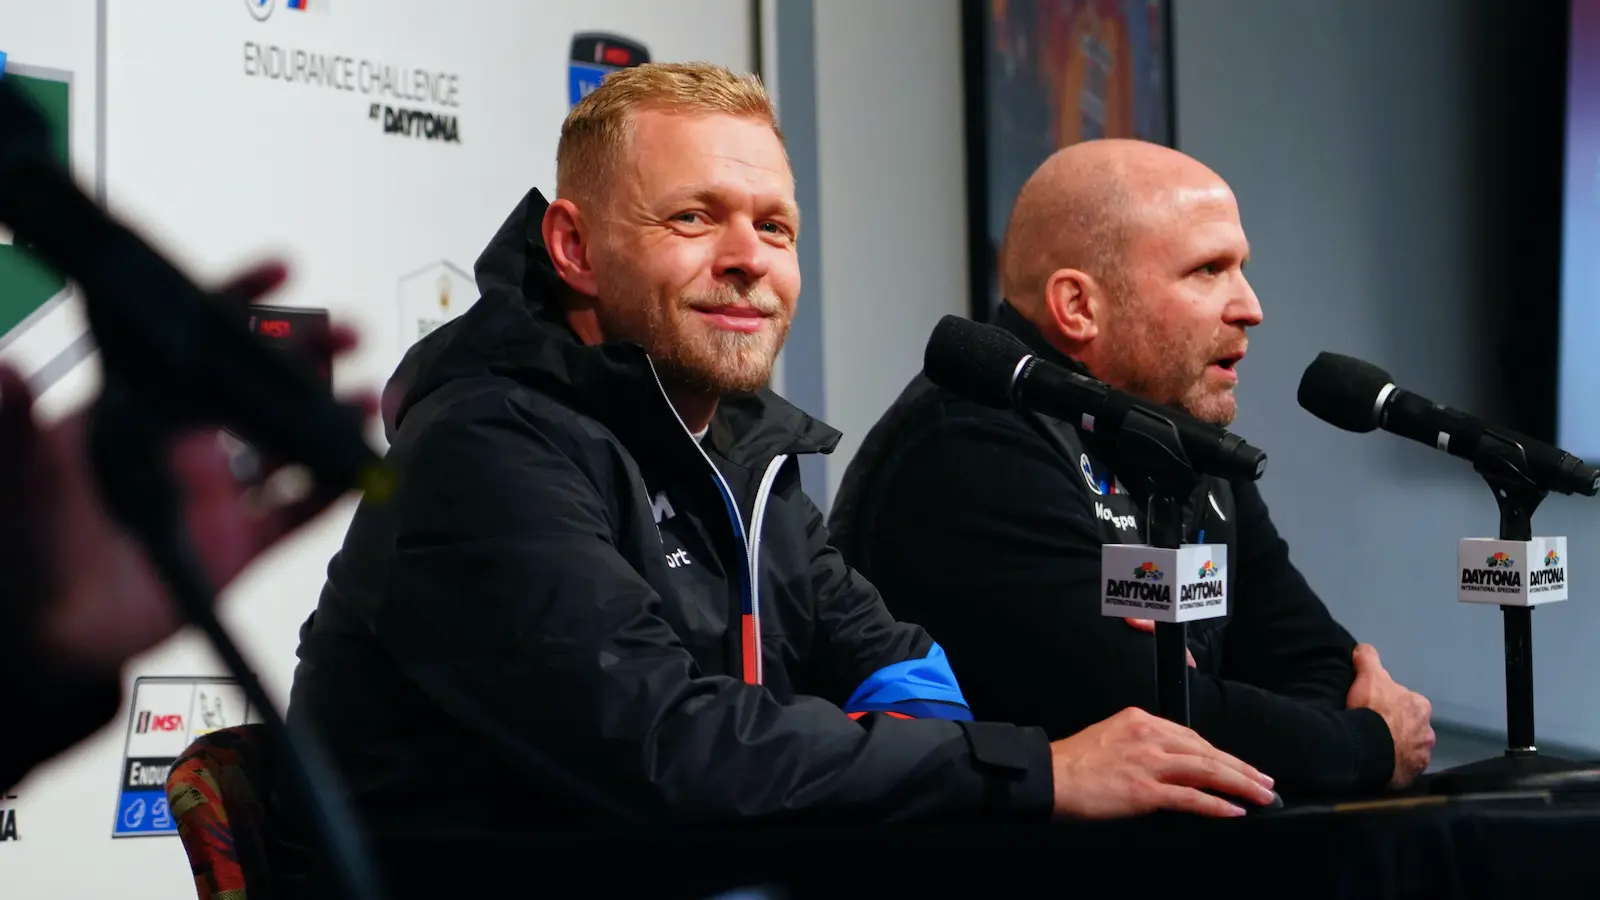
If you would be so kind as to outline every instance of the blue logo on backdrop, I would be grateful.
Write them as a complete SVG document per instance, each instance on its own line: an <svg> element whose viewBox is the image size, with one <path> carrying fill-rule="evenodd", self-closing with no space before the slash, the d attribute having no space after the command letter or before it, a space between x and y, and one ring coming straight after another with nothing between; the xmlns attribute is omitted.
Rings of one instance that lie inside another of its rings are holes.
<svg viewBox="0 0 1600 900"><path fill-rule="evenodd" d="M120 796L117 821L114 836L150 834L176 834L176 826L169 809L167 795L161 790L123 792Z"/></svg>
<svg viewBox="0 0 1600 900"><path fill-rule="evenodd" d="M615 71L649 62L649 52L642 43L615 34L592 32L575 34L571 43L568 74L569 92L569 104L573 106L598 87L605 77Z"/></svg>

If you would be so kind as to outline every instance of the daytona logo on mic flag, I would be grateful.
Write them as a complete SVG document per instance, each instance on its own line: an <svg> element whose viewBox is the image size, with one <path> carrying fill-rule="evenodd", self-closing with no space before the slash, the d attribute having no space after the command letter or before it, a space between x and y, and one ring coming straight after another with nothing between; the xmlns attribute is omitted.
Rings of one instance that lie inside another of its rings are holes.
<svg viewBox="0 0 1600 900"><path fill-rule="evenodd" d="M1160 622L1185 622L1219 617L1227 615L1226 545L1188 545L1175 549L1161 549L1139 544L1107 544L1102 547L1102 614L1106 616L1149 619Z"/></svg>
<svg viewBox="0 0 1600 900"><path fill-rule="evenodd" d="M1569 576L1566 537L1545 537L1523 542L1480 538L1461 539L1458 548L1458 598L1460 602L1483 603L1505 606L1534 606L1568 599Z"/></svg>

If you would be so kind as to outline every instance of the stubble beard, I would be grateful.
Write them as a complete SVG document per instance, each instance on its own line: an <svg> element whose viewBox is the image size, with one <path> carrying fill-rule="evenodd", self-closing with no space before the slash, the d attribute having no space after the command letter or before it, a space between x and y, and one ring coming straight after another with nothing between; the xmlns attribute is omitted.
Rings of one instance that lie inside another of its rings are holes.
<svg viewBox="0 0 1600 900"><path fill-rule="evenodd" d="M609 340L629 340L643 346L665 387L694 393L717 396L758 391L768 385L776 357L790 328L790 318L776 297L765 291L743 294L730 286L707 293L680 296L670 304L633 301L621 309L605 303L597 311L601 328ZM759 331L748 333L716 328L698 320L698 310L733 304L742 301L770 314ZM636 292L619 296L642 296Z"/></svg>
<svg viewBox="0 0 1600 900"><path fill-rule="evenodd" d="M1202 342L1166 336L1148 324L1152 320L1141 316L1137 310L1126 310L1120 331L1124 337L1114 343L1106 357L1117 362L1101 377L1116 384L1126 391L1164 405L1181 410L1199 420L1222 427L1230 425L1236 416L1237 404L1232 386L1222 388L1208 382L1207 373L1208 358L1201 351Z"/></svg>

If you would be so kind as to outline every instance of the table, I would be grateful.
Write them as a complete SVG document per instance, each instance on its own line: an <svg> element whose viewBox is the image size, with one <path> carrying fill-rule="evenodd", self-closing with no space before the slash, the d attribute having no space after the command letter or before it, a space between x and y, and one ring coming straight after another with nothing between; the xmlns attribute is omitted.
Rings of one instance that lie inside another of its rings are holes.
<svg viewBox="0 0 1600 900"><path fill-rule="evenodd" d="M1229 821L1160 814L1135 820L1019 825L753 827L447 837L379 833L372 838L396 897L438 896L441 884L501 897L568 896L709 898L734 889L768 884L783 899L870 894L998 897L1182 891L1172 897L1192 897L1202 891L1228 897L1463 898L1600 897L1600 867L1590 861L1600 844L1600 795L1562 796L1532 792L1488 798L1413 798L1333 809L1292 808Z"/></svg>

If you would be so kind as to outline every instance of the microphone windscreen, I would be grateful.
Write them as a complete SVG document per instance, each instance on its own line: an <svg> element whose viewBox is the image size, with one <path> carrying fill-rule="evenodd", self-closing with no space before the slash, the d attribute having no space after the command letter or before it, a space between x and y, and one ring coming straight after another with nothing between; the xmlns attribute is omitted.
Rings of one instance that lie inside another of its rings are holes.
<svg viewBox="0 0 1600 900"><path fill-rule="evenodd" d="M924 360L924 374L935 384L975 402L1004 409L1013 405L1013 381L1018 363L1031 353L1026 345L1012 334L998 327L980 323L953 314L944 316L933 331L926 346Z"/></svg>
<svg viewBox="0 0 1600 900"><path fill-rule="evenodd" d="M1324 351L1305 369L1296 396L1300 406L1318 418L1341 429L1359 433L1370 432L1379 426L1380 418L1377 402L1384 389L1394 382L1388 372L1370 363L1351 357Z"/></svg>

